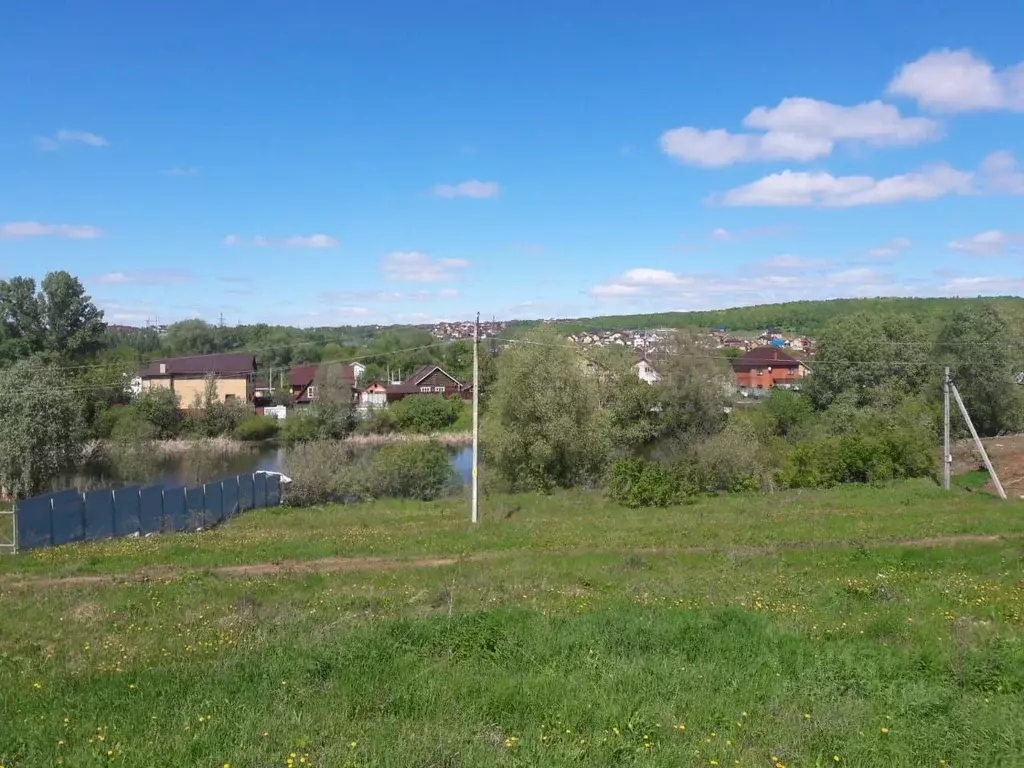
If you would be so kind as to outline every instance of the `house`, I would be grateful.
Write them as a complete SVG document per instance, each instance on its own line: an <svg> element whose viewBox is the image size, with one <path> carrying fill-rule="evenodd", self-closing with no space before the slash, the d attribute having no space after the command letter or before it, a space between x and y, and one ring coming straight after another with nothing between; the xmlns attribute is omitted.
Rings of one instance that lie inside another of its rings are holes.
<svg viewBox="0 0 1024 768"><path fill-rule="evenodd" d="M639 378L649 384L653 384L660 380L660 376L646 350L639 350L637 354L637 361L633 366Z"/></svg>
<svg viewBox="0 0 1024 768"><path fill-rule="evenodd" d="M317 398L316 383L317 374L321 367L320 363L293 367L289 373L289 380L291 400L294 405L308 405ZM357 375L353 365L341 365L341 376L355 392L356 388ZM334 366L338 363L325 363L324 365Z"/></svg>
<svg viewBox="0 0 1024 768"><path fill-rule="evenodd" d="M798 386L800 381L809 372L805 364L774 346L763 346L754 348L731 361L735 377L736 386L745 390L766 390L776 386L788 388Z"/></svg>
<svg viewBox="0 0 1024 768"><path fill-rule="evenodd" d="M457 396L463 399L472 399L472 386L460 382L435 364L419 366L406 380L396 384L391 384L386 387L386 399L388 403L400 400L407 396L425 394L442 395L446 397Z"/></svg>
<svg viewBox="0 0 1024 768"><path fill-rule="evenodd" d="M252 384L255 380L256 368L256 357L250 353L229 353L158 359L152 360L139 374L142 392L163 388L168 388L177 395L181 409L189 409L197 397L201 398L205 395L207 379L212 379L216 381L218 401L223 402L234 400L248 400L252 393Z"/></svg>
<svg viewBox="0 0 1024 768"><path fill-rule="evenodd" d="M386 407L387 401L387 387L374 379L360 390L358 396L358 403L360 407L365 409Z"/></svg>

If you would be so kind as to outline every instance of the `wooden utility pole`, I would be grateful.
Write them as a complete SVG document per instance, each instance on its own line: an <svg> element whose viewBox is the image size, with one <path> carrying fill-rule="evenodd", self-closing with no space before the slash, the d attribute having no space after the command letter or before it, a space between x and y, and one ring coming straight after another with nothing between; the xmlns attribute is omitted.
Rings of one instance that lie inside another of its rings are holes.
<svg viewBox="0 0 1024 768"><path fill-rule="evenodd" d="M473 363L472 430L471 511L471 521L474 525L479 522L478 473L479 441L479 311L474 326Z"/></svg>
<svg viewBox="0 0 1024 768"><path fill-rule="evenodd" d="M950 369L946 366L943 380L944 408L944 433L943 464L943 488L948 491L950 488L951 456L950 435Z"/></svg>
<svg viewBox="0 0 1024 768"><path fill-rule="evenodd" d="M950 380L948 380L948 385L965 420L976 446L983 460L985 466L1000 497L1005 500L1007 497L981 440L978 435L971 419L955 384Z"/></svg>

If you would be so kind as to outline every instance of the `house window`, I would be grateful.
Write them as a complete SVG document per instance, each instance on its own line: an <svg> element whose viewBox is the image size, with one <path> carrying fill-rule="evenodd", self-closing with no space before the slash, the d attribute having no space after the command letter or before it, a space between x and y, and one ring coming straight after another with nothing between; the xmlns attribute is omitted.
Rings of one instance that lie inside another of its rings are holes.
<svg viewBox="0 0 1024 768"><path fill-rule="evenodd" d="M315 399L317 393L316 390L317 389L315 385L310 385L307 389L307 399Z"/></svg>
<svg viewBox="0 0 1024 768"><path fill-rule="evenodd" d="M433 389L429 386L421 386L420 388L420 392L423 393L430 393Z"/></svg>
<svg viewBox="0 0 1024 768"><path fill-rule="evenodd" d="M797 371L797 368L793 367L792 367L788 369L789 374L792 376L792 375L796 375Z"/></svg>
<svg viewBox="0 0 1024 768"><path fill-rule="evenodd" d="M764 375L764 369L762 368L758 368L756 371L756 375Z"/></svg>
<svg viewBox="0 0 1024 768"><path fill-rule="evenodd" d="M445 389L445 387L441 386L436 386L432 388L435 393L444 393Z"/></svg>
<svg viewBox="0 0 1024 768"><path fill-rule="evenodd" d="M237 395L233 394L225 394L225 402L231 401L237 399Z"/></svg>

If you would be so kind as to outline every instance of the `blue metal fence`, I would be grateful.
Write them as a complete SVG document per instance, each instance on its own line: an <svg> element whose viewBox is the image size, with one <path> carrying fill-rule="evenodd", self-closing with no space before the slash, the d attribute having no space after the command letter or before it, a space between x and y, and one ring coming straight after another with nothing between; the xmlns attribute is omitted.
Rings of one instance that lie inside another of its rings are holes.
<svg viewBox="0 0 1024 768"><path fill-rule="evenodd" d="M129 535L191 530L211 527L247 509L281 505L280 479L276 476L256 473L236 476L193 488L129 487L112 490L99 490L81 494L73 490L62 491L16 502L15 517L18 550L39 548L80 541Z"/></svg>

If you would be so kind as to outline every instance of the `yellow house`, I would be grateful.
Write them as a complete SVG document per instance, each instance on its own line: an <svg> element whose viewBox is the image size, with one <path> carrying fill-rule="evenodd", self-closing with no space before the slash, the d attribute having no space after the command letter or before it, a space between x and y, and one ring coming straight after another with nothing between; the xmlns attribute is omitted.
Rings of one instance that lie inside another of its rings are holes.
<svg viewBox="0 0 1024 768"><path fill-rule="evenodd" d="M188 409L197 397L203 398L207 379L212 378L216 380L218 400L224 402L237 399L244 402L249 400L251 385L255 378L256 368L256 359L251 353L232 353L159 359L151 361L140 373L142 392L160 388L169 388L178 396L180 409Z"/></svg>

